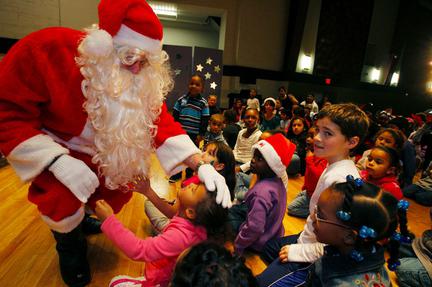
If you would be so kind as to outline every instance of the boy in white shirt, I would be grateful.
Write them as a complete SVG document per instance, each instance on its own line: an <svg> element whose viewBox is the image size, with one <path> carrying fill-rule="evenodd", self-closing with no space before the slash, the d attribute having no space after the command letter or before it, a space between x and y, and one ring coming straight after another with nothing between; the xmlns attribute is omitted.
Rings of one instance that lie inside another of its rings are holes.
<svg viewBox="0 0 432 287"><path fill-rule="evenodd" d="M314 216L314 209L322 192L333 183L346 181L346 175L352 175L355 179L360 177L354 162L349 159L350 151L359 145L367 134L369 123L367 115L354 104L337 104L324 108L318 113L316 122L317 132L314 138L314 147L315 155L328 160L328 165L319 179L309 205L310 215L307 219L304 229L299 235L294 235L267 242L262 254L264 260L271 263L265 271L257 277L261 286L268 286L277 281L280 286L296 286L305 282L309 266L323 255L323 244L317 242L311 216Z"/></svg>

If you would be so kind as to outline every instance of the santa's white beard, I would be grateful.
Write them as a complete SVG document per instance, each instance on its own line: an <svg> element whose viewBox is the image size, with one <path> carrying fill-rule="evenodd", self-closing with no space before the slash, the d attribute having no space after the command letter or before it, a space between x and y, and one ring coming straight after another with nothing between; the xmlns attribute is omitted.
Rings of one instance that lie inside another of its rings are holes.
<svg viewBox="0 0 432 287"><path fill-rule="evenodd" d="M81 66L81 72L85 78L82 89L87 100L84 107L95 130L95 145L98 152L93 158L93 162L99 165L99 173L105 176L105 185L112 190L131 181L137 175L148 177L150 169L150 156L154 149L153 140L158 128L153 124L159 116L164 98L172 87L172 79L167 61L169 56L164 52L156 56L148 57L149 63L139 74L135 75L120 66L120 62L115 50L106 57L92 57L92 55L86 55L85 49L79 49L80 55L76 62Z"/></svg>

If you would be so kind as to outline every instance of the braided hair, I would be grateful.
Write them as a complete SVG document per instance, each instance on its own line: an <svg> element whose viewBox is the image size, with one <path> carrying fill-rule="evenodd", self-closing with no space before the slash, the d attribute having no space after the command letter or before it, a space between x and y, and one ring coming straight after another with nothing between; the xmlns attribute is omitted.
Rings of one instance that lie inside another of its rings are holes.
<svg viewBox="0 0 432 287"><path fill-rule="evenodd" d="M170 286L175 287L214 287L219 286L223 287L234 286L245 287L252 286L250 287L258 286L257 282L252 273L244 264L244 259L233 255L222 246L211 242L207 241L199 244L191 248L189 252L177 263Z"/></svg>
<svg viewBox="0 0 432 287"><path fill-rule="evenodd" d="M337 213L337 217L358 233L355 245L355 249L360 250L364 250L371 247L377 242L383 239L389 239L389 247L390 257L388 261L388 266L390 270L394 270L398 263L400 241L405 241L409 242L414 236L408 231L406 211L407 209L407 201L399 201L389 193L370 183L364 182L360 179L355 179L351 176L347 176L347 182L333 184L330 188L334 191L342 193L344 197L342 205ZM362 229L370 230L370 234L363 237L361 235ZM397 233L398 223L401 234Z"/></svg>

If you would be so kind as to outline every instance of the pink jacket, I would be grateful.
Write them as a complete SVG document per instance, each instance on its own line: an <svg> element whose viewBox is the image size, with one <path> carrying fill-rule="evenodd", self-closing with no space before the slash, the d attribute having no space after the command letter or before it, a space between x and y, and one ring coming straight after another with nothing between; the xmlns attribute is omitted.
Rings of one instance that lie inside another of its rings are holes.
<svg viewBox="0 0 432 287"><path fill-rule="evenodd" d="M207 239L207 234L204 227L195 225L188 220L177 216L173 217L170 222L160 235L143 239L137 238L130 230L126 229L116 217L112 215L105 220L102 225L102 230L108 238L112 241L130 258L137 261L145 261L145 276L149 286L153 286L157 284L161 284L161 286L166 286L169 282L178 256L186 249L198 243Z"/></svg>

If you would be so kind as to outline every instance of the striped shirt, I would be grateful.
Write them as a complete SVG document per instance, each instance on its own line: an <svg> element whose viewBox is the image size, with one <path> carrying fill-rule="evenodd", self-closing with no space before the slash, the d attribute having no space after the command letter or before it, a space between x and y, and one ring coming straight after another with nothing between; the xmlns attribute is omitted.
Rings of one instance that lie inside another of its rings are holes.
<svg viewBox="0 0 432 287"><path fill-rule="evenodd" d="M174 114L178 114L178 119L175 115L176 120L181 124L183 128L188 134L192 134L196 135L205 133L205 128L207 125L207 121L210 114L208 105L207 100L200 95L195 97L191 97L188 95L184 95L177 100L174 106ZM205 119L205 126L203 123L203 119Z"/></svg>

